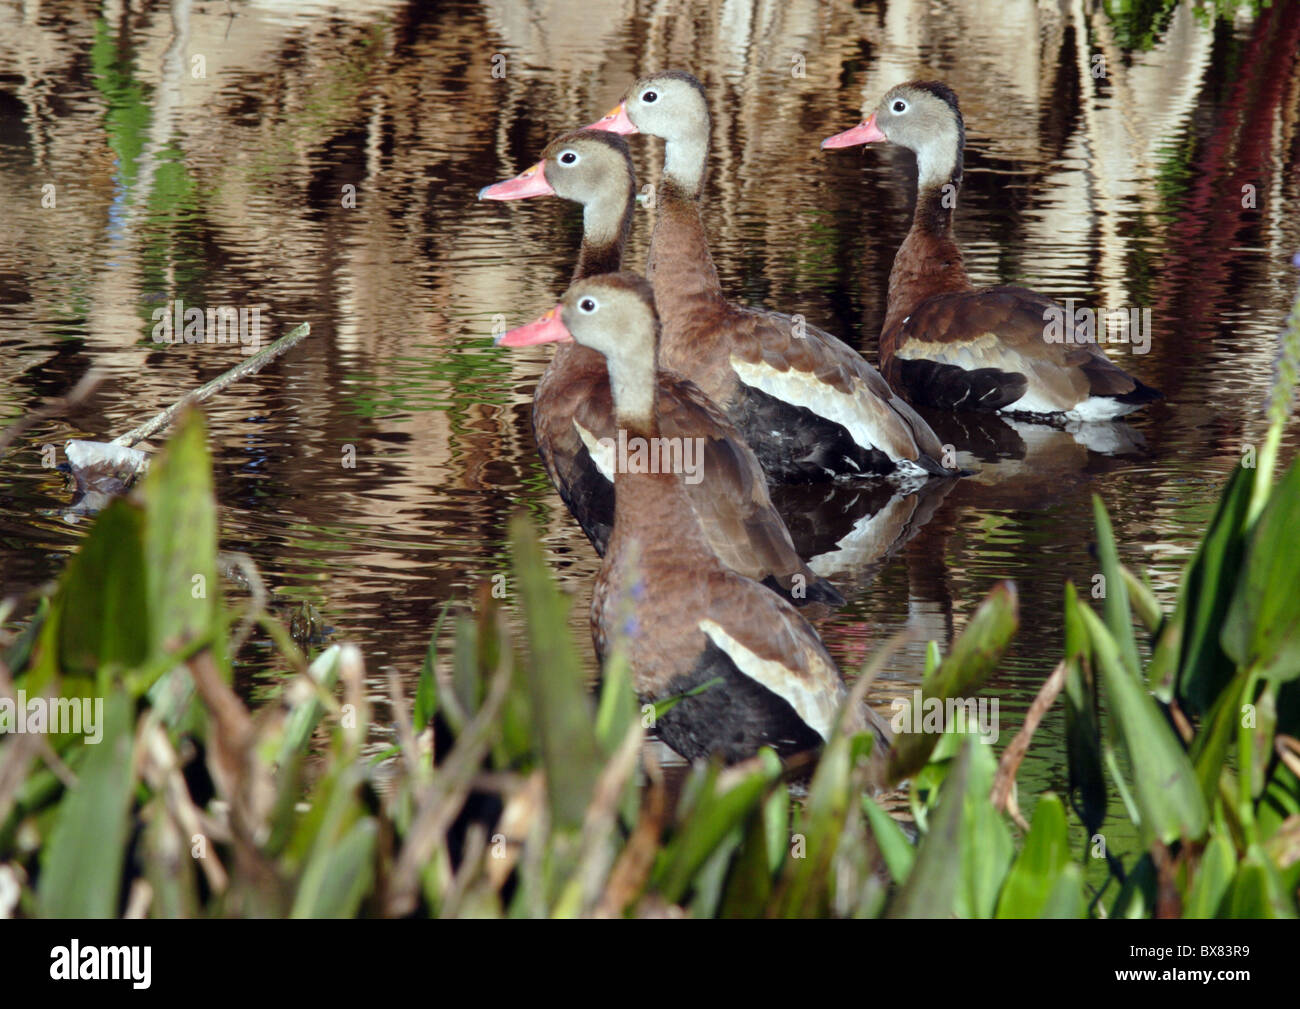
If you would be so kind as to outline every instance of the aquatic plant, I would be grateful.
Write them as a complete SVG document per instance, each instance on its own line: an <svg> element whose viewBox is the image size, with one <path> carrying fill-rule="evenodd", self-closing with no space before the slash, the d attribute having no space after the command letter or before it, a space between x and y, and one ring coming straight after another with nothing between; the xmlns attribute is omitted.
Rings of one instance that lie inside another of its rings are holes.
<svg viewBox="0 0 1300 1009"><path fill-rule="evenodd" d="M31 916L797 916L1294 915L1300 851L1296 682L1296 548L1283 534L1300 506L1300 470L1293 468L1248 522L1259 475L1239 470L1185 579L1176 613L1164 615L1145 586L1120 566L1104 509L1097 505L1099 553L1109 589L1100 618L1067 588L1067 653L999 762L990 746L957 730L903 735L884 766L873 762L870 736L832 736L802 787L769 751L737 766L696 765L674 801L660 767L642 757L649 721L616 654L593 698L567 624L569 602L553 581L531 524L521 517L511 527L512 582L524 630L516 639L490 590L480 593L473 613L453 614L452 656L439 662L436 627L411 703L390 677L393 746L376 753L363 657L355 647L332 645L309 663L257 596L226 593L218 577L217 524L203 418L191 412L136 492L106 507L51 594L3 654L0 698L102 699L97 726L8 734L0 739L0 894L12 894L3 912ZM1078 820L1093 838L1111 785L1140 832L1141 850L1104 852L1123 884L1109 906L1086 884L1095 843L1072 855L1070 810L1060 796L1040 795L1027 830L1017 828L1015 770L1055 693L1065 692L1071 785ZM999 585L973 614L945 657L932 645L921 696L942 700L971 696L995 669L1018 624L1015 589ZM234 654L258 627L298 670L277 701L250 712L231 687ZM913 823L895 821L872 786L884 778L905 784ZM1133 613L1156 642L1143 676ZM1100 733L1099 697L1106 699L1108 733Z"/></svg>

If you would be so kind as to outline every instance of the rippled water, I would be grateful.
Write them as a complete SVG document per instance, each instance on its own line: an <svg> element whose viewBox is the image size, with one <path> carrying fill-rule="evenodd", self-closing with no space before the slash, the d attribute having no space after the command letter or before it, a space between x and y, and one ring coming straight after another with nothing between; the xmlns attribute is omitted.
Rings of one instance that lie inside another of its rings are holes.
<svg viewBox="0 0 1300 1009"><path fill-rule="evenodd" d="M960 482L868 581L842 585L852 604L820 626L830 648L849 670L905 624L946 643L994 582L1013 578L1020 589L1023 629L990 689L1000 698L1004 743L1060 653L1063 582L1091 585L1092 493L1109 504L1124 560L1147 571L1166 605L1227 472L1261 433L1276 335L1294 292L1300 181L1300 4L1249 5L1213 23L1184 5L1153 21L1111 17L1092 5L726 2L707 12L679 2L203 3L126 9L122 4L0 5L0 415L4 424L67 392L92 364L109 376L91 400L27 431L0 465L0 565L6 595L54 577L87 528L64 517L70 498L61 473L41 467L43 445L119 435L240 360L238 347L152 343L153 309L165 304L261 306L266 341L307 319L314 334L281 361L210 402L223 546L252 554L280 603L313 602L339 638L360 642L380 702L388 668L415 675L438 609L504 568L505 523L522 506L541 520L552 564L577 601L571 623L586 642L586 604L598 560L548 484L532 446L528 403L549 350L509 353L490 346L492 324L531 320L566 286L581 233L578 208L557 200L479 204L477 188L527 167L553 135L601 115L639 72L682 66L706 80L715 121L705 215L724 288L737 298L804 315L874 356L888 269L908 226L914 174L909 154L897 149L820 153L819 139L855 123L891 84L920 75L948 80L961 96L969 137L958 233L975 283L1016 282L1096 308L1150 307L1152 350L1119 362L1168 397L1131 422L1145 448L1115 457L1088 450L1067 433L994 428L975 437L980 475ZM1025 793L1065 784L1060 714L1046 720L1020 776ZM920 680L921 643L896 654L874 696L882 706ZM242 680L254 696L274 690L279 670L262 642L245 653ZM663 150L656 140L632 138L642 181L656 180ZM652 211L638 211L629 263L643 266Z"/></svg>

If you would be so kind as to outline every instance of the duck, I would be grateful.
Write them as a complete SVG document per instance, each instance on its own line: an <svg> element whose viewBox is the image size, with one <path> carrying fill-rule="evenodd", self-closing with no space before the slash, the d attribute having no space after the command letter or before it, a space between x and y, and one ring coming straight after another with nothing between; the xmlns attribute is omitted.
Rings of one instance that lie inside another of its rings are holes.
<svg viewBox="0 0 1300 1009"><path fill-rule="evenodd" d="M694 76L681 71L666 71L639 79L610 112L587 128L624 134L646 133L666 140L663 177L655 198L657 216L645 272L654 289L663 329L661 366L693 380L728 416L753 447L771 482L805 482L884 475L910 480L959 475L931 428L858 353L834 336L796 316L733 304L724 297L699 210L710 139L710 116L704 88Z"/></svg>
<svg viewBox="0 0 1300 1009"><path fill-rule="evenodd" d="M886 141L913 150L917 161L917 196L912 226L894 259L889 279L886 314L880 337L880 355L884 376L916 403L948 410L995 411L1079 423L1107 422L1162 397L1160 393L1124 371L1074 327L1074 315L1048 297L1019 286L972 287L953 233L953 216L962 180L965 131L957 94L943 82L916 80L893 87L869 117L857 126L821 141L824 150Z"/></svg>
<svg viewBox="0 0 1300 1009"><path fill-rule="evenodd" d="M733 569L802 605L843 606L844 600L836 588L804 563L770 498L763 469L753 451L725 415L693 382L662 371L657 377L658 422L663 436L682 449L681 464L692 446L698 450L692 461L696 471L686 482L688 496L715 554ZM613 480L620 440L605 357L586 346L570 342L560 345L536 387L533 404L533 426L538 449L553 484L600 556L604 556L613 526L614 506ZM539 161L516 177L482 188L481 199L510 200L554 194L583 206L583 237L573 280L618 271L634 213L635 176L626 142L615 134L580 131L559 136L545 148Z"/></svg>
<svg viewBox="0 0 1300 1009"><path fill-rule="evenodd" d="M626 656L641 703L677 702L657 717L655 726L662 741L688 760L719 756L729 764L748 758L765 746L784 756L818 747L829 738L839 716L848 732L874 732L878 746L888 745L889 729L883 718L864 704L843 712L848 694L836 665L815 630L792 604L718 560L682 480L673 474L628 468L616 472L614 529L594 587L590 616L595 651L603 663L618 645ZM505 333L499 342L506 346L575 342L606 358L617 424L633 437L649 441L663 434L657 405L656 348L659 326L652 287L643 277L625 272L576 280L552 309L536 321Z"/></svg>

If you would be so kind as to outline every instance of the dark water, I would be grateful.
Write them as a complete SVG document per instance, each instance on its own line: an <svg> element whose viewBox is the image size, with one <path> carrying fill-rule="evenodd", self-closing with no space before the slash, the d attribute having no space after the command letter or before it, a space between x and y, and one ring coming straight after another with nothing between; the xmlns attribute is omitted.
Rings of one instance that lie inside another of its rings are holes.
<svg viewBox="0 0 1300 1009"><path fill-rule="evenodd" d="M1018 283L1095 308L1150 308L1151 352L1115 356L1168 400L1132 418L1133 451L1107 456L1060 431L985 431L978 476L961 482L867 583L843 584L852 604L820 627L833 653L851 670L904 625L920 632L892 661L873 698L882 706L919 682L924 637L946 644L992 585L1009 577L1019 586L1023 629L994 682L1005 743L1060 652L1063 583L1092 584L1092 493L1107 501L1126 562L1146 572L1166 606L1227 472L1261 436L1276 335L1296 287L1290 256L1300 245L1300 3L1208 20L1184 5L1159 17L1113 19L1094 5L873 3L595 3L178 4L144 4L0 5L0 415L4 424L67 392L92 364L109 376L89 401L27 431L0 465L0 569L4 594L24 592L55 576L87 527L67 521L64 477L42 466L42 445L117 436L241 359L238 346L152 343L153 310L170 303L261 308L264 343L307 319L314 335L279 362L209 405L224 547L251 553L280 604L313 603L339 639L359 641L380 703L388 668L414 677L439 607L503 570L506 522L522 506L540 520L553 567L577 601L571 623L586 643L586 604L598 561L545 479L531 442L529 397L550 351L504 352L490 346L493 323L534 319L565 288L581 233L578 209L557 200L479 204L476 189L527 167L553 135L602 115L640 71L684 66L704 78L713 102L714 138L705 214L724 288L737 298L804 315L875 356L887 271L908 226L914 171L905 151L819 152L819 139L849 126L895 82L920 75L945 79L960 93L969 135L959 233L975 283ZM1060 713L1049 715L1021 772L1022 801L1064 782ZM256 697L274 691L279 670L265 641L246 652L242 680ZM656 180L662 151L655 140L632 138L643 182ZM643 266L652 212L638 211L629 262Z"/></svg>

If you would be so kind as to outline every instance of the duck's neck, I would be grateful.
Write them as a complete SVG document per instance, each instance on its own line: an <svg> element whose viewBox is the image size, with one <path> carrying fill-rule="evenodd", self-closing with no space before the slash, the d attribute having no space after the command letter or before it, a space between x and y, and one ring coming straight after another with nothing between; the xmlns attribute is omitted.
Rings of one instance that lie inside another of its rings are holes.
<svg viewBox="0 0 1300 1009"><path fill-rule="evenodd" d="M662 327L662 338L659 351L662 367L688 375L694 370L690 365L703 350L698 344L702 325L725 305L717 270L711 255L700 209L700 198L708 149L706 136L669 141L666 151L664 176L656 200L657 214L647 262L647 276L652 284Z"/></svg>
<svg viewBox="0 0 1300 1009"><path fill-rule="evenodd" d="M702 191L709 147L709 124L705 121L665 142L664 185L671 183L686 199L697 199Z"/></svg>
<svg viewBox="0 0 1300 1009"><path fill-rule="evenodd" d="M630 231L633 208L634 182L629 178L624 189L599 195L583 207L583 237L576 266L572 278L573 282L586 278L620 271L627 237ZM549 368L568 367L598 359L599 352L573 342L558 345Z"/></svg>
<svg viewBox="0 0 1300 1009"><path fill-rule="evenodd" d="M883 358L892 354L896 347L897 326L924 300L934 295L971 289L953 231L953 219L961 188L963 145L959 134L917 153L918 191L912 226L896 256L890 273L887 315L882 331L885 335L880 351Z"/></svg>
<svg viewBox="0 0 1300 1009"><path fill-rule="evenodd" d="M618 428L628 432L628 438L635 436L650 438L658 435L657 405L656 400L657 386L656 373L657 365L652 356L649 366L640 360L626 360L615 357L608 358L607 365L616 420Z"/></svg>
<svg viewBox="0 0 1300 1009"><path fill-rule="evenodd" d="M617 272L621 269L622 257L632 220L634 183L629 178L624 188L599 195L584 205L583 216L583 238L578 260L573 277L574 281L601 274Z"/></svg>

